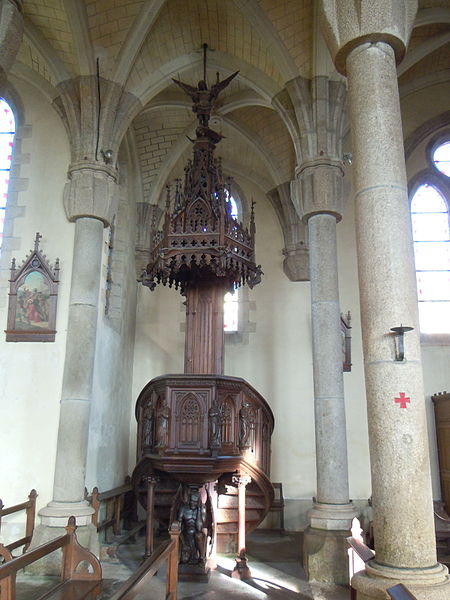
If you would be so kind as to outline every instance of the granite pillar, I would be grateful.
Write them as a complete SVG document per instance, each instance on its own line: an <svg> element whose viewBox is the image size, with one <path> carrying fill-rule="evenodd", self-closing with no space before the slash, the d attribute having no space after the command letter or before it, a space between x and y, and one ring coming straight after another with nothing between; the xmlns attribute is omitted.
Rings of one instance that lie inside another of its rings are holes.
<svg viewBox="0 0 450 600"><path fill-rule="evenodd" d="M98 540L95 527L91 523L91 516L94 511L84 499L85 479L96 340L104 226L109 223L116 208L115 177L112 169L87 163L73 165L69 173L70 180L65 189L64 201L68 219L75 222L75 234L65 358L55 470L53 501L38 512L42 523L36 528L31 546L34 547L60 535L70 516L75 516L78 527L77 534L83 544L98 554ZM51 574L58 563L50 560L39 566L39 570Z"/></svg>
<svg viewBox="0 0 450 600"><path fill-rule="evenodd" d="M356 512L349 499L346 427L343 376L342 341L341 335L336 234L336 223L341 217L342 205L342 168L338 162L318 160L301 168L299 173L304 217L308 224L310 263L311 298L316 452L317 491L316 501L309 515L310 525L304 535L304 565L309 579L333 583L348 584L348 566L345 540Z"/></svg>
<svg viewBox="0 0 450 600"><path fill-rule="evenodd" d="M357 590L357 600L387 597L386 590L399 582L404 584L418 600L442 600L450 596L450 582L447 568L436 562L431 483L421 358L413 248L407 191L400 108L396 67L404 57L418 7L417 0L381 0L374 11L371 0L342 0L338 3L327 0L320 0L322 29L336 68L348 78L357 237L357 247L370 448L374 519L375 559L366 563L366 569L352 577L352 587ZM401 325L415 327L405 337L405 352L402 360L396 360L394 336L390 329Z"/></svg>
<svg viewBox="0 0 450 600"><path fill-rule="evenodd" d="M349 87L350 113L353 147L358 260L367 399L374 517L375 559L367 564L365 574L354 576L353 585L358 591L358 599L379 597L379 591L399 581L408 586L418 599L445 598L449 592L447 569L438 563L436 557L428 441L422 373L413 250L407 191L399 99L394 49L386 42L366 42L356 47L348 54L346 65ZM391 328L402 324L416 328L405 338L405 359L396 362L394 341Z"/></svg>

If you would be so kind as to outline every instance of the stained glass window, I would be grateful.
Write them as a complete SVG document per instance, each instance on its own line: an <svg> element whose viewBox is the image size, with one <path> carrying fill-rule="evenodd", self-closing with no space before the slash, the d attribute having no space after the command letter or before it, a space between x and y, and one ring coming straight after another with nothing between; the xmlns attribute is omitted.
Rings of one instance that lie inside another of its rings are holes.
<svg viewBox="0 0 450 600"><path fill-rule="evenodd" d="M411 201L411 212L415 257L419 307L420 327L422 333L450 333L450 236L448 207L445 199L442 195L433 185L423 184L418 188Z"/></svg>
<svg viewBox="0 0 450 600"><path fill-rule="evenodd" d="M10 174L10 170L15 130L15 120L12 110L4 99L0 97L0 248L3 242L3 232Z"/></svg>
<svg viewBox="0 0 450 600"><path fill-rule="evenodd" d="M447 141L437 146L433 153L433 160L434 164L439 171L448 177L450 177L450 141Z"/></svg>

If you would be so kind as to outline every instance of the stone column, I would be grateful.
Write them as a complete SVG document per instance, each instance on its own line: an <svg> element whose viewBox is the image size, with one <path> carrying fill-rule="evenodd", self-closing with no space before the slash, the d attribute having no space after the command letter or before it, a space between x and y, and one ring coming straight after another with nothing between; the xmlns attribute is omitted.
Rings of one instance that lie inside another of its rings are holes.
<svg viewBox="0 0 450 600"><path fill-rule="evenodd" d="M345 407L344 398L342 344L340 328L340 312L337 263L336 224L341 218L342 206L342 165L337 161L317 159L302 166L298 172L304 219L308 223L311 295L313 362L315 409L317 492L315 504L309 515L311 525L305 533L304 554L306 571L310 579L338 583L348 583L348 567L345 540L356 512L349 499Z"/></svg>
<svg viewBox="0 0 450 600"><path fill-rule="evenodd" d="M55 536L60 532L51 532L48 528L63 528L69 516L75 515L78 527L77 535L84 536L85 544L95 549L98 544L95 531L89 531L93 510L84 499L85 477L96 338L103 238L103 227L109 223L116 208L115 172L107 167L89 163L73 164L69 171L70 182L65 187L64 202L68 219L75 222L75 237L64 372L62 389L55 472L53 501L40 511L41 525L33 539L33 546ZM83 525L88 530L83 532Z"/></svg>
<svg viewBox="0 0 450 600"><path fill-rule="evenodd" d="M357 245L368 414L374 517L375 559L366 564L366 571L354 576L352 582L359 600L384 597L385 590L398 582L404 583L419 600L449 598L450 586L447 569L436 562L429 457L421 360L413 250L407 191L396 67L396 61L401 59L414 18L416 3L382 0L376 12L355 12L354 3L344 0L337 15L330 2L322 2L326 34L336 65L348 78L353 152L354 186L357 227ZM416 328L405 338L405 360L396 361L393 337L389 329L402 324Z"/></svg>

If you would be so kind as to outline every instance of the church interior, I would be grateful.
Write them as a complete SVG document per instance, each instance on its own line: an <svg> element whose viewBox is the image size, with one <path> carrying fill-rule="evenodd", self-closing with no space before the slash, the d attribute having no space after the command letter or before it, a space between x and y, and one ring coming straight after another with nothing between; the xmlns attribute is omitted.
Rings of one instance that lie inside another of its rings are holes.
<svg viewBox="0 0 450 600"><path fill-rule="evenodd" d="M0 598L14 600L2 569L14 560L4 548L28 533L27 554L70 530L69 518L75 517L78 541L101 559L92 490L103 492L124 486L138 499L133 515L147 523L146 557L153 552L153 528L168 530L177 542L178 580L192 578L207 587L215 553L235 555L237 578L246 578L245 531L277 528L280 515L270 507L282 504L283 530L302 533L301 562L309 581L351 587L352 598L438 600L450 598L449 568L436 550L450 541L450 87L450 0L109 0L0 0L0 303L4 332L0 345L2 376L0 408L1 455L0 484ZM349 582L348 539L354 517L358 518L370 553ZM35 489L35 520L30 533L24 510L8 515L2 508L22 504ZM41 569L58 569L50 559Z"/></svg>

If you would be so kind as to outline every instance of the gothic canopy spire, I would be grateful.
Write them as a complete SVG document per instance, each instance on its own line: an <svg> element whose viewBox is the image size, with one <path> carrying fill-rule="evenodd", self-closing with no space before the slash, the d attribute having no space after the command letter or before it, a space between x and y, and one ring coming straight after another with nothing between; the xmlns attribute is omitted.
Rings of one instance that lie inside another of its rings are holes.
<svg viewBox="0 0 450 600"><path fill-rule="evenodd" d="M249 229L231 216L230 181L225 182L222 174L221 161L214 156L215 145L224 137L208 127L212 109L220 92L224 90L236 76L238 71L221 81L218 73L216 83L209 88L206 81L206 43L203 48L204 55L203 78L196 87L174 79L175 83L192 98L193 110L197 117L196 138L193 142L193 156L185 167L184 183L177 179L173 197L171 188L168 186L163 230L156 233L149 263L143 272L140 281L152 290L159 283L173 285L184 294L187 288L198 285L202 282L215 280L229 290L246 283L251 287L261 280L261 268L255 264L254 235L255 231L253 209Z"/></svg>

